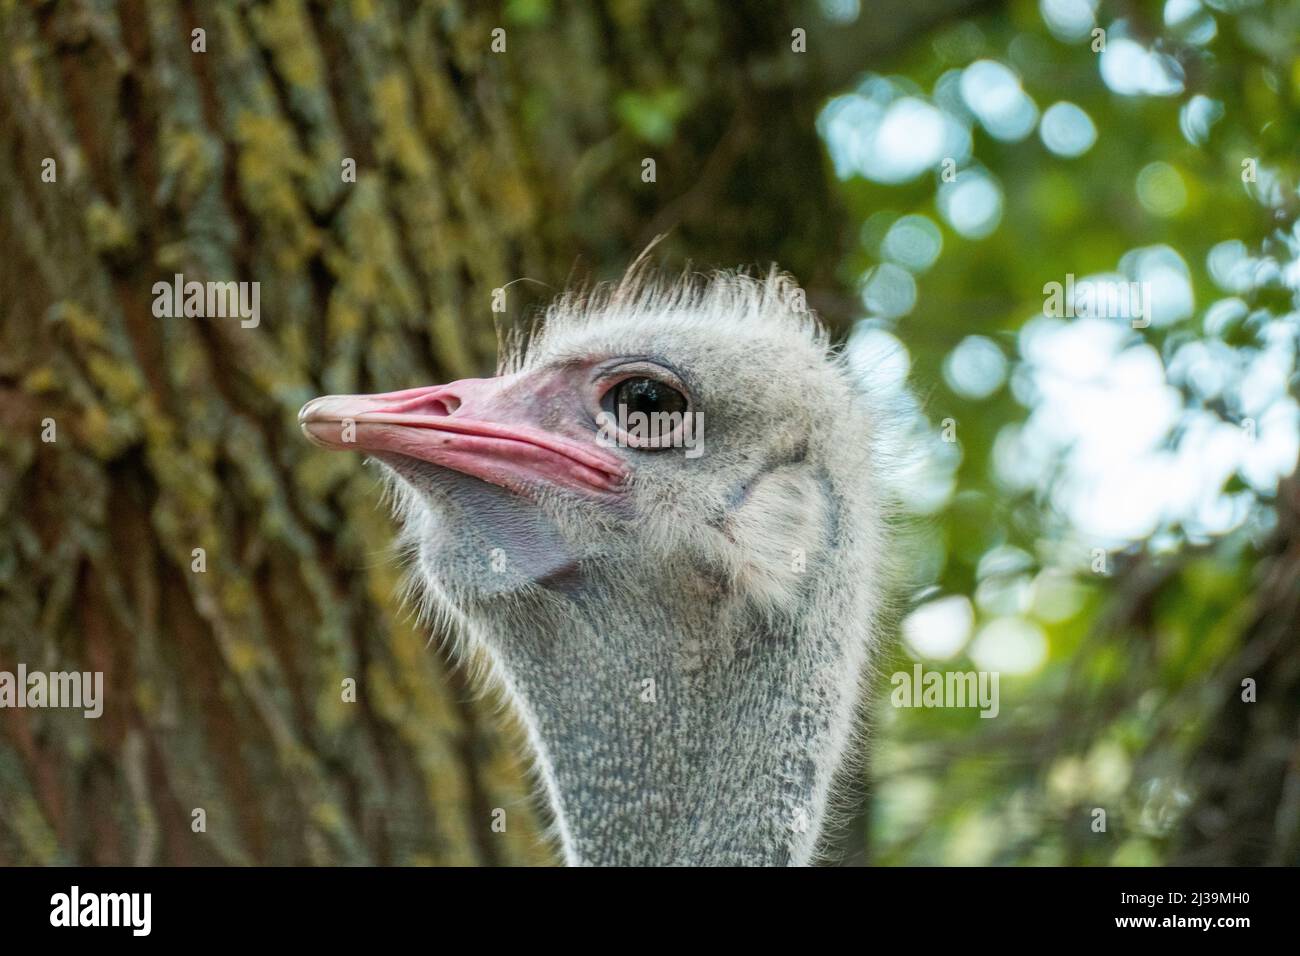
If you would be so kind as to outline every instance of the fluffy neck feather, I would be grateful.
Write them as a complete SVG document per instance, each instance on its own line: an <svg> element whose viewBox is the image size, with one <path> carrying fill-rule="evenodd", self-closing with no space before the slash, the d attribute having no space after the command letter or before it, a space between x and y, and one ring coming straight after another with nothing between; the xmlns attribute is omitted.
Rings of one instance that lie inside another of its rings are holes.
<svg viewBox="0 0 1300 956"><path fill-rule="evenodd" d="M578 602L549 602L487 622L488 630L506 638L485 641L522 715L553 807L567 862L577 865L795 865L809 862L824 815L831 779L849 740L865 646L822 616L798 611L775 620L749 610L714 585L702 584L657 601L611 589Z"/></svg>

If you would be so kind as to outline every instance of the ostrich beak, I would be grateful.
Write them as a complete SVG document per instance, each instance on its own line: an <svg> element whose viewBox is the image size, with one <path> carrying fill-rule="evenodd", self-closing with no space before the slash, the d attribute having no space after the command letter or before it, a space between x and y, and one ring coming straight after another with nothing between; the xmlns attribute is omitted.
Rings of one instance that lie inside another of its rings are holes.
<svg viewBox="0 0 1300 956"><path fill-rule="evenodd" d="M528 401L521 401L517 390L505 389L517 376L488 379L469 379L447 384L372 395L331 395L309 401L299 412L299 423L308 440L324 448L404 456L460 472L528 497L546 487L558 487L592 496L607 496L620 490L629 472L622 460L593 441L579 440L542 427Z"/></svg>

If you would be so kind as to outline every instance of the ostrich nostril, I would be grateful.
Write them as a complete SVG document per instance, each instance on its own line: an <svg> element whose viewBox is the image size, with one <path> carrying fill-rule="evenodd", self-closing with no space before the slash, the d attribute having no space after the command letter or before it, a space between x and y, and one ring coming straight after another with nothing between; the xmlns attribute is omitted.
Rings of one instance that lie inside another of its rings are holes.
<svg viewBox="0 0 1300 956"><path fill-rule="evenodd" d="M388 406L384 411L393 413L442 417L447 417L455 413L461 406L463 400L446 386L434 386L427 389L417 390L415 394L405 396L399 401Z"/></svg>
<svg viewBox="0 0 1300 956"><path fill-rule="evenodd" d="M422 401L417 405L404 410L410 413L446 417L454 413L461 403L456 397L448 395L441 395L435 398L431 397Z"/></svg>

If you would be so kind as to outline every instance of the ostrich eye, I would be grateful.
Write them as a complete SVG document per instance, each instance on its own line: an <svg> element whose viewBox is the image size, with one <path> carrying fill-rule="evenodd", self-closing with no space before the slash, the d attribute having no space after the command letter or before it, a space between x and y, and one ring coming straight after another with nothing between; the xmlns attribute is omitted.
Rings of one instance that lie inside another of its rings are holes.
<svg viewBox="0 0 1300 956"><path fill-rule="evenodd" d="M688 402L685 396L674 388L654 379L646 377L633 377L621 381L608 391L602 403L610 413L618 415L620 408L625 408L627 416L639 411L648 416L656 414L685 414L688 408Z"/></svg>

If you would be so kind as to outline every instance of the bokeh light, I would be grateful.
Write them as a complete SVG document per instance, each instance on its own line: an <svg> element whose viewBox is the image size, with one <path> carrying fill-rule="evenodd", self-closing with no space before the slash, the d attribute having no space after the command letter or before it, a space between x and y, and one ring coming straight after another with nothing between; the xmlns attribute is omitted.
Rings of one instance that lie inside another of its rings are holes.
<svg viewBox="0 0 1300 956"><path fill-rule="evenodd" d="M1040 125L1040 135L1045 146L1054 153L1062 157L1073 158L1086 153L1096 141L1098 131L1087 113L1074 104L1066 102L1056 102L1044 112Z"/></svg>

